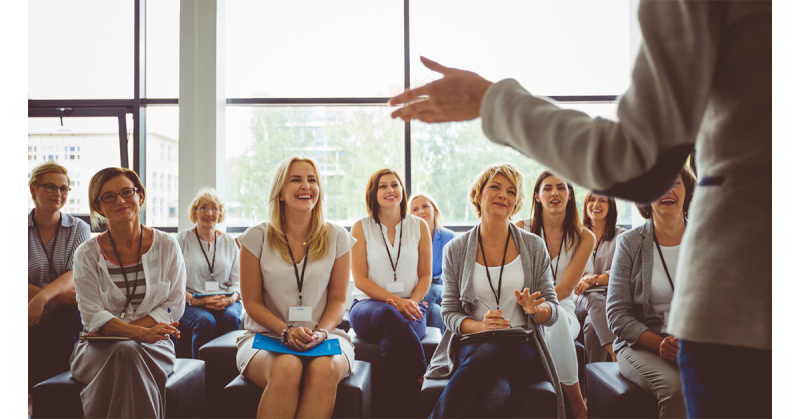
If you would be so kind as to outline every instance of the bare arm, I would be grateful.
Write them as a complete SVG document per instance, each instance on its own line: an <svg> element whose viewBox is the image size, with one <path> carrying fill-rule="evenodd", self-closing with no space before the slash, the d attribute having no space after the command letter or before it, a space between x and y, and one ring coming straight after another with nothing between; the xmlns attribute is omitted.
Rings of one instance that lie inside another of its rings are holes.
<svg viewBox="0 0 800 419"><path fill-rule="evenodd" d="M589 229L584 228L581 233L577 248L573 257L563 276L561 281L555 288L558 300L561 301L569 296L579 281L590 256L595 243L594 235Z"/></svg>
<svg viewBox="0 0 800 419"><path fill-rule="evenodd" d="M420 221L419 225L421 238L418 247L418 264L417 268L418 282L413 291L410 298L418 304L423 300L429 289L432 278L432 248L431 237L427 227L426 223Z"/></svg>
<svg viewBox="0 0 800 419"><path fill-rule="evenodd" d="M249 251L246 246L241 248L240 255L240 270L242 297L242 301L248 315L259 324L275 333L279 333L286 327L286 323L283 322L267 309L263 302L262 291L263 283L261 271L258 258Z"/></svg>
<svg viewBox="0 0 800 419"><path fill-rule="evenodd" d="M341 321L345 311L350 269L351 254L349 251L335 260L331 273L328 291L326 306L319 324L318 328L330 330L336 327Z"/></svg>
<svg viewBox="0 0 800 419"><path fill-rule="evenodd" d="M29 303L35 298L41 301L43 305L50 304L62 294L74 290L73 279L73 271L69 270L60 276L55 280L43 288L40 288L34 285L29 285L28 289Z"/></svg>

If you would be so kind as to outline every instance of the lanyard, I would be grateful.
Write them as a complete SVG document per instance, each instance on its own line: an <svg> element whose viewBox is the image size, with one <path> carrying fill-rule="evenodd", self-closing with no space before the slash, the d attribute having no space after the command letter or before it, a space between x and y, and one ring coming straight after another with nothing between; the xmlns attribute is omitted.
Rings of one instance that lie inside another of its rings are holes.
<svg viewBox="0 0 800 419"><path fill-rule="evenodd" d="M121 315L120 318L124 318L127 309L133 297L136 287L136 280L141 262L141 253L143 234L143 225L140 223L140 234L139 247L137 253L137 264L134 273L134 283L133 290L130 289L129 283L125 269L118 252L112 235L110 229L108 231L108 235L110 240L116 257L123 274L126 290L126 302Z"/></svg>
<svg viewBox="0 0 800 419"><path fill-rule="evenodd" d="M198 243L203 253L209 267L211 274L211 281L214 281L214 272L213 274L215 263L215 259L217 247L217 238L216 231L213 232L214 236L214 251L212 259L212 262L209 262L206 252L203 245L200 240L197 228L196 226L194 230L196 235Z"/></svg>
<svg viewBox="0 0 800 419"><path fill-rule="evenodd" d="M48 254L46 246L42 238L37 225L35 219L32 214L31 219L39 237L39 240L48 262L48 275L51 281L59 275L56 274L53 260L55 248L56 248L57 244L58 235L61 227L61 217L60 215L55 234L51 240L53 243L53 250ZM34 210L34 216L35 214L35 208Z"/></svg>
<svg viewBox="0 0 800 419"><path fill-rule="evenodd" d="M674 292L674 284L664 258L662 252L659 242L658 242L654 223L653 225L653 238L655 243L664 269L672 289ZM688 223L686 219L684 219L685 228Z"/></svg>
<svg viewBox="0 0 800 419"><path fill-rule="evenodd" d="M593 252L592 264L594 267L596 260L596 254L601 244L604 239L605 233L601 236Z"/></svg>
<svg viewBox="0 0 800 419"><path fill-rule="evenodd" d="M397 257L396 261L393 261L391 255L386 239L383 235L382 224L378 224L381 228L381 236L383 240L393 271L394 277L394 281L397 281L396 274L396 269L399 263L399 259L401 251L402 246L403 224L403 220L401 220L400 227L400 234L399 241L397 241L398 245ZM388 234L388 226L387 228L387 236Z"/></svg>
<svg viewBox="0 0 800 419"><path fill-rule="evenodd" d="M287 242L287 246L293 263L299 295L299 306L302 306L302 292L304 281L305 270L308 262L308 252L310 245L307 246L306 249L302 271L302 275L298 271L297 264L294 259L292 251L288 241L288 237L284 234L284 236Z"/></svg>
<svg viewBox="0 0 800 419"><path fill-rule="evenodd" d="M559 248L559 251L556 263L555 271L552 265L552 258L550 265L551 272L553 275L553 281L555 282L557 279L557 274L560 262L560 258L562 249L565 241L566 232L562 232L562 241ZM542 227L542 237L544 238L546 245L547 249L547 242L544 225ZM549 249L548 251L548 258L549 256Z"/></svg>
<svg viewBox="0 0 800 419"><path fill-rule="evenodd" d="M482 244L482 241L479 227L478 232L478 237L479 245L482 254L487 277L492 292L495 297L497 306L497 310L499 310L500 297L502 284L502 277L505 264L506 256L511 232L511 228L509 225L504 251L498 282L498 287L496 293L493 286L490 275L487 262Z"/></svg>

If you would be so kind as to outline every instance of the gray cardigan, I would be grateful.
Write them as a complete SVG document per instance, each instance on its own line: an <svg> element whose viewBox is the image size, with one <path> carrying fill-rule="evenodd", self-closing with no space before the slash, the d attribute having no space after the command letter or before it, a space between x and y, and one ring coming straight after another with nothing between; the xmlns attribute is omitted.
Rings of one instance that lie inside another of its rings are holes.
<svg viewBox="0 0 800 419"><path fill-rule="evenodd" d="M651 289L654 256L653 245L653 222L651 218L643 225L624 233L618 237L610 274L606 309L609 326L616 338L612 347L615 353L625 346L633 346L647 329L659 335L662 327L661 317L650 304L649 300Z"/></svg>
<svg viewBox="0 0 800 419"><path fill-rule="evenodd" d="M478 250L478 225L467 233L450 241L444 249L443 274L442 316L446 327L444 335L434 354L425 377L432 379L449 379L455 371L457 356L454 351L454 344L462 335L461 324L466 318L474 319L476 301L472 282L475 263ZM530 289L532 293L540 291L541 295L552 308L552 317L540 326L529 317L526 329L533 330L531 336L542 360L544 370L556 392L558 405L558 418L565 417L562 393L557 373L545 340L543 326L552 326L557 320L559 315L557 298L550 269L550 259L545 245L542 239L511 224L513 238L519 251L524 272L524 286Z"/></svg>

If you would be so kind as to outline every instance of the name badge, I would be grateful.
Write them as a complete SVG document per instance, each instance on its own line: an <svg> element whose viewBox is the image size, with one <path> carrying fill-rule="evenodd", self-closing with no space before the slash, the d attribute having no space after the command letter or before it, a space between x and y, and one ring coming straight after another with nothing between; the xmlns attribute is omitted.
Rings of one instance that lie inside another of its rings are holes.
<svg viewBox="0 0 800 419"><path fill-rule="evenodd" d="M404 290L404 283L402 282L394 281L386 284L386 290L392 293L402 293Z"/></svg>
<svg viewBox="0 0 800 419"><path fill-rule="evenodd" d="M289 322L308 322L312 321L312 307L306 306L294 306L289 308Z"/></svg>
<svg viewBox="0 0 800 419"><path fill-rule="evenodd" d="M219 283L214 281L206 281L205 284L205 289L207 292L220 290Z"/></svg>

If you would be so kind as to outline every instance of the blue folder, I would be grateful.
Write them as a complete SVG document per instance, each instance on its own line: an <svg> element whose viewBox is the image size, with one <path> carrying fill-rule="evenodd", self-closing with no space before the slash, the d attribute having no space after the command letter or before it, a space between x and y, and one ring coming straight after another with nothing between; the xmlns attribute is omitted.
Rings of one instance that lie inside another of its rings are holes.
<svg viewBox="0 0 800 419"><path fill-rule="evenodd" d="M311 349L303 352L291 349L282 344L279 339L273 338L260 334L256 334L252 347L255 349L267 350L280 353L285 353L300 356L307 356L312 357L319 356L338 355L343 353L337 338L328 339Z"/></svg>

